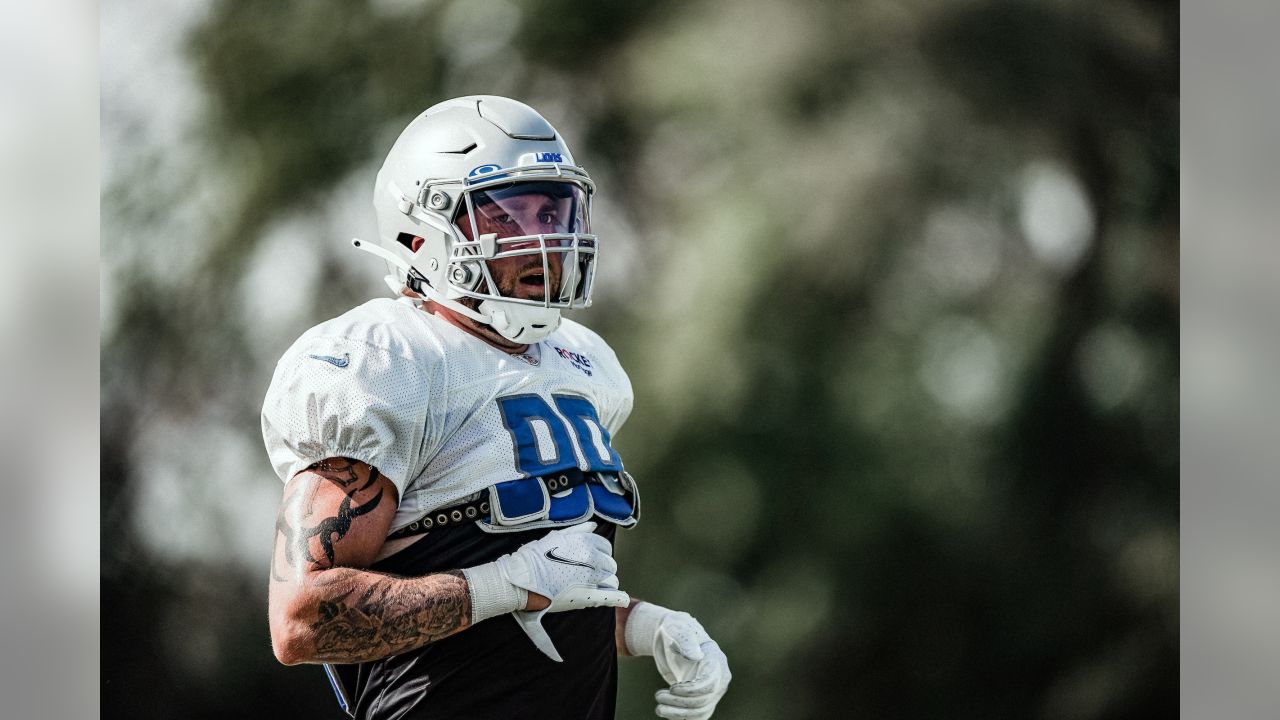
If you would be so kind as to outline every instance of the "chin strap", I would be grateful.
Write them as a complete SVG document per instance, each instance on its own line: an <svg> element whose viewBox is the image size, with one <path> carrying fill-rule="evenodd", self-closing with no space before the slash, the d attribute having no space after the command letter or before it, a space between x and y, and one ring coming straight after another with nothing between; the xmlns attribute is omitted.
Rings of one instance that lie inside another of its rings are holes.
<svg viewBox="0 0 1280 720"><path fill-rule="evenodd" d="M488 325L509 341L525 344L536 343L547 337L558 328L561 318L559 309L523 305L492 300L483 300L475 310L453 299L447 298L422 279L414 289L431 300L471 320ZM354 247L374 255L401 269L410 277L421 278L421 274L402 258L380 246L354 238L350 241ZM392 291L398 293L401 289L399 279L389 275L385 279Z"/></svg>
<svg viewBox="0 0 1280 720"><path fill-rule="evenodd" d="M487 322L496 331L505 338L514 342L529 344L536 343L547 337L558 328L561 319L559 309L514 304L491 300L485 300L479 304L479 310L490 318Z"/></svg>

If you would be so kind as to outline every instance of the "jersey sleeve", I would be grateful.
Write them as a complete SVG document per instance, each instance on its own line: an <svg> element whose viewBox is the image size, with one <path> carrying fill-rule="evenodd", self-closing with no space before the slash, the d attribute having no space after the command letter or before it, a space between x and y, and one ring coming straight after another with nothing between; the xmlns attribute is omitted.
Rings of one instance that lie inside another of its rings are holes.
<svg viewBox="0 0 1280 720"><path fill-rule="evenodd" d="M630 415L633 408L634 397L632 387L629 378L618 364L615 383L617 387L616 399L605 411L602 421L612 436L615 438Z"/></svg>
<svg viewBox="0 0 1280 720"><path fill-rule="evenodd" d="M298 472L327 457L348 457L371 465L394 483L402 498L412 470L418 467L429 430L430 372L411 358L358 340L330 337L302 338L279 362L262 407L262 428L265 445L276 473L286 483Z"/></svg>

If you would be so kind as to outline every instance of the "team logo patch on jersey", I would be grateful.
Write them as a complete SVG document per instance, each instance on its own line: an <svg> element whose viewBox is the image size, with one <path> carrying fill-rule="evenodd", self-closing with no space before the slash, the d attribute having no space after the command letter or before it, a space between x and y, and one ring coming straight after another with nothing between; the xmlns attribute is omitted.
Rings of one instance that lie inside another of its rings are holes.
<svg viewBox="0 0 1280 720"><path fill-rule="evenodd" d="M526 353L518 353L513 356L533 366L540 366L540 359L534 355Z"/></svg>
<svg viewBox="0 0 1280 720"><path fill-rule="evenodd" d="M583 355L563 348L552 346L560 356L571 363L575 367L590 377L593 373L591 361Z"/></svg>

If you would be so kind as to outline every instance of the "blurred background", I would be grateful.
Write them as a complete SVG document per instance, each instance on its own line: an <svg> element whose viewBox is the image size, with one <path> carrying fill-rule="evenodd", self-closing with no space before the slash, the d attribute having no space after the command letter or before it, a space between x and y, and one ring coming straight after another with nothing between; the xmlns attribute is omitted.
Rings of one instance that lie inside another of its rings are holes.
<svg viewBox="0 0 1280 720"><path fill-rule="evenodd" d="M595 307L575 315L615 347L636 388L636 410L615 443L644 491L644 521L617 540L623 583L634 595L695 614L728 652L735 678L717 718L1150 718L1177 714L1179 674L1179 5L1146 1L966 0L961 2L436 0L151 3L118 0L101 8L101 455L103 716L139 718L342 718L319 668L282 668L272 657L266 625L267 565L280 489L260 442L258 412L276 359L303 330L385 291L382 264L349 248L350 237L373 238L372 178L396 135L419 111L450 96L506 94L535 106L559 129L598 185L595 225L603 244ZM651 717L659 677L648 660L621 660L620 719Z"/></svg>

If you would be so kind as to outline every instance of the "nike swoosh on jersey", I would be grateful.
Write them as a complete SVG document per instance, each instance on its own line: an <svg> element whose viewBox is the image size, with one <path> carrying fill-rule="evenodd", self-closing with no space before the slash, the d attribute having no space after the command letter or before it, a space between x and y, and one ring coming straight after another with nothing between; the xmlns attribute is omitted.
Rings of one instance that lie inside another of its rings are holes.
<svg viewBox="0 0 1280 720"><path fill-rule="evenodd" d="M564 564L579 566L590 569L595 569L591 564L571 560L554 554L554 550L558 549L558 547L547 550L544 554L550 560Z"/></svg>
<svg viewBox="0 0 1280 720"><path fill-rule="evenodd" d="M344 353L342 358L326 355L320 355L312 354L308 357L329 363L340 368L344 368L348 366L350 361L349 353Z"/></svg>

